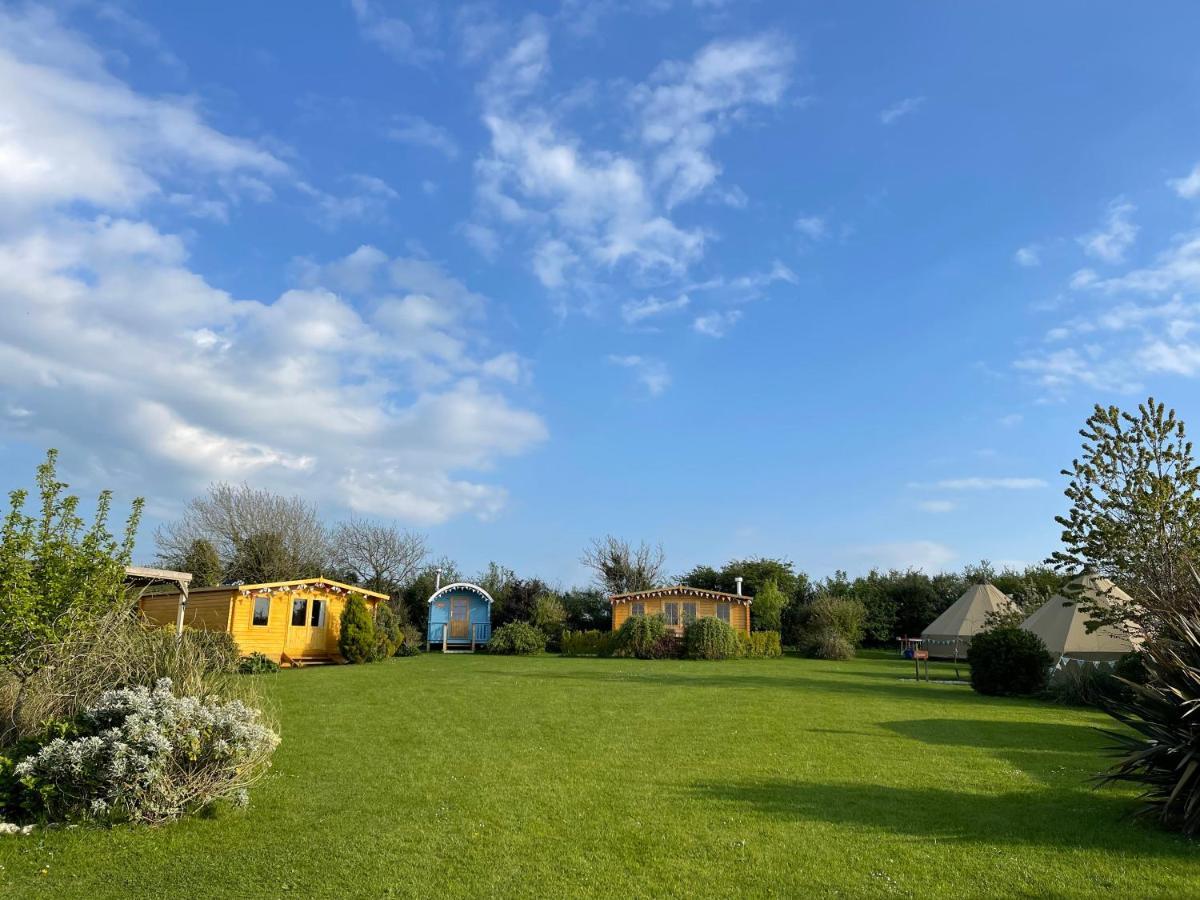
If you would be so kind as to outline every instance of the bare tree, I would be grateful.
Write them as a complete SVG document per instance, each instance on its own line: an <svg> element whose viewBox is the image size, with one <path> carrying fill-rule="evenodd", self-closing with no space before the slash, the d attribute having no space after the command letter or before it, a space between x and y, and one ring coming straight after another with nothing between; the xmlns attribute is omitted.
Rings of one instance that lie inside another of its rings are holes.
<svg viewBox="0 0 1200 900"><path fill-rule="evenodd" d="M594 570L596 584L612 594L617 594L649 589L661 585L665 564L665 554L661 545L651 546L643 541L635 548L627 541L609 535L603 538L594 539L584 552L580 562Z"/></svg>
<svg viewBox="0 0 1200 900"><path fill-rule="evenodd" d="M394 525L376 523L361 519L353 519L341 523L335 528L332 538L333 561L335 565L351 574L358 583L371 590L394 594L409 584L416 575L427 554L426 537L415 532L401 530Z"/></svg>
<svg viewBox="0 0 1200 900"><path fill-rule="evenodd" d="M205 494L188 502L181 519L159 527L155 534L159 560L166 565L178 565L189 557L197 541L206 541L214 547L221 562L223 577L254 581L270 581L320 575L330 563L328 535L315 506L297 496L287 497L241 484L213 483Z"/></svg>

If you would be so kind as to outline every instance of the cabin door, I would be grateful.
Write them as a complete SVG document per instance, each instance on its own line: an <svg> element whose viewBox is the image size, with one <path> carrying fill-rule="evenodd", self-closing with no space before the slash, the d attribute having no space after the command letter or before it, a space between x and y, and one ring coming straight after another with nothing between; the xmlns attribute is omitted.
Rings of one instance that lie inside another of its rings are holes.
<svg viewBox="0 0 1200 900"><path fill-rule="evenodd" d="M309 604L310 608L309 617L309 632L307 640L307 648L309 652L322 653L327 650L327 626L328 602L323 599L312 599Z"/></svg>
<svg viewBox="0 0 1200 900"><path fill-rule="evenodd" d="M309 634L308 616L309 599L300 597L293 597L289 613L290 617L288 624L286 642L286 652L292 657L305 655L307 649Z"/></svg>
<svg viewBox="0 0 1200 900"><path fill-rule="evenodd" d="M450 601L450 630L449 635L450 639L469 640L470 636L470 599L465 597L452 597Z"/></svg>

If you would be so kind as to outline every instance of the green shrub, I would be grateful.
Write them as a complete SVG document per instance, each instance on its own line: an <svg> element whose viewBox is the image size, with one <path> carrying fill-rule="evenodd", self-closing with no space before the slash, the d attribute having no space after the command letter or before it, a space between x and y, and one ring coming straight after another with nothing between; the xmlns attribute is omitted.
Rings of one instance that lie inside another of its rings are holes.
<svg viewBox="0 0 1200 900"><path fill-rule="evenodd" d="M414 625L406 624L401 627L401 641L396 650L395 655L403 657L413 656L421 652L422 634Z"/></svg>
<svg viewBox="0 0 1200 900"><path fill-rule="evenodd" d="M403 623L401 619L387 602L382 602L376 607L375 622L375 650L373 656L376 661L392 657L397 651L403 640Z"/></svg>
<svg viewBox="0 0 1200 900"><path fill-rule="evenodd" d="M668 628L664 618L660 615L646 616L629 616L617 632L615 655L644 659L661 658L655 654L666 650L663 640L668 634ZM664 647L656 647L661 642Z"/></svg>
<svg viewBox="0 0 1200 900"><path fill-rule="evenodd" d="M340 654L350 663L364 663L374 661L378 650L374 622L362 596L357 594L350 594L341 615L338 644Z"/></svg>
<svg viewBox="0 0 1200 900"><path fill-rule="evenodd" d="M531 624L540 629L552 644L557 644L560 639L566 619L566 611L562 603L557 596L551 593L543 593L536 597Z"/></svg>
<svg viewBox="0 0 1200 900"><path fill-rule="evenodd" d="M781 634L776 631L762 631L749 634L738 632L739 654L745 658L776 658L782 656Z"/></svg>
<svg viewBox="0 0 1200 900"><path fill-rule="evenodd" d="M1196 723L1195 711L1200 704L1200 630L1192 619L1176 614L1161 634L1146 643L1142 652L1145 682L1123 681L1124 695L1105 703L1105 711L1128 728L1108 733L1113 742L1110 749L1118 759L1101 780L1134 783L1141 790L1139 816L1157 819L1164 826L1192 835L1200 834L1200 782L1195 761L1200 757L1200 730Z"/></svg>
<svg viewBox="0 0 1200 900"><path fill-rule="evenodd" d="M972 688L981 693L991 695L1029 695L1038 693L1045 689L1050 667L1054 661L1041 639L1030 631L1013 627L1002 627L979 633L972 638L968 650L968 657L970 661Z"/></svg>
<svg viewBox="0 0 1200 900"><path fill-rule="evenodd" d="M755 594L750 608L753 631L777 631L781 628L782 614L788 603L788 597L779 588L775 579L769 579L760 586Z"/></svg>
<svg viewBox="0 0 1200 900"><path fill-rule="evenodd" d="M686 627L684 639L687 658L714 660L731 659L740 655L739 634L731 626L717 618L708 616L697 619Z"/></svg>
<svg viewBox="0 0 1200 900"><path fill-rule="evenodd" d="M567 630L563 632L560 644L560 652L565 656L592 656L605 657L613 655L616 648L617 632L596 630L574 631Z"/></svg>
<svg viewBox="0 0 1200 900"><path fill-rule="evenodd" d="M259 713L238 701L176 696L169 679L163 679L151 690L141 686L105 692L96 704L83 712L74 734L54 738L16 764L12 771L22 787L21 805L26 811L40 807L36 816L54 822L78 820L164 822L204 808L219 800L245 804L249 787L265 772L280 738L259 720Z"/></svg>
<svg viewBox="0 0 1200 900"><path fill-rule="evenodd" d="M507 655L531 655L541 652L545 649L546 641L545 633L527 622L515 621L502 626L494 631L487 645L488 652Z"/></svg>
<svg viewBox="0 0 1200 900"><path fill-rule="evenodd" d="M863 624L866 617L866 609L860 601L846 597L822 596L815 599L800 618L800 649L807 655L817 658L841 660L853 658L855 649L862 637Z"/></svg>
<svg viewBox="0 0 1200 900"><path fill-rule="evenodd" d="M1066 705L1100 707L1121 690L1120 684L1114 676L1113 668L1107 664L1085 661L1068 663L1052 672L1048 680L1047 692L1053 701Z"/></svg>
<svg viewBox="0 0 1200 900"><path fill-rule="evenodd" d="M685 644L678 636L669 630L650 646L647 658L656 660L669 659L680 659L684 658Z"/></svg>
<svg viewBox="0 0 1200 900"><path fill-rule="evenodd" d="M274 660L260 652L255 652L241 659L237 670L243 674L268 674L278 672L280 668L279 664Z"/></svg>

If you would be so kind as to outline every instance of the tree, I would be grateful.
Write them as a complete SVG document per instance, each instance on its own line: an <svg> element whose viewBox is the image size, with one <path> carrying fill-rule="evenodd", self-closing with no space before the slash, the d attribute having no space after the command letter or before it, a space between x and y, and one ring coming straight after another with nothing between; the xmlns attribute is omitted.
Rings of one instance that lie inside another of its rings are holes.
<svg viewBox="0 0 1200 900"><path fill-rule="evenodd" d="M575 589L562 594L560 598L566 612L566 627L572 630L609 630L611 626L611 614L612 608L607 596L602 592L597 590Z"/></svg>
<svg viewBox="0 0 1200 900"><path fill-rule="evenodd" d="M340 654L350 663L361 663L375 661L378 657L379 648L375 633L374 623L362 596L358 594L350 594L341 614L338 643Z"/></svg>
<svg viewBox="0 0 1200 900"><path fill-rule="evenodd" d="M327 534L315 507L298 496L287 497L241 484L213 483L205 494L188 502L181 519L160 527L155 533L159 558L166 564L186 557L196 539L206 540L216 548L226 577L255 582L319 576L330 563Z"/></svg>
<svg viewBox="0 0 1200 900"><path fill-rule="evenodd" d="M407 620L423 634L426 633L429 612L428 599L436 591L440 572L440 583L444 585L461 580L460 572L456 563L445 556L424 566L407 585L402 588L397 596L407 612Z"/></svg>
<svg viewBox="0 0 1200 900"><path fill-rule="evenodd" d="M1064 493L1072 504L1066 516L1055 517L1062 528L1063 548L1047 560L1062 572L1090 568L1120 584L1133 597L1130 605L1109 597L1100 602L1080 601L1096 626L1132 620L1153 634L1177 614L1194 620L1200 612L1200 591L1190 573L1200 566L1200 467L1196 466L1182 420L1151 397L1133 413L1097 405L1079 435L1084 439L1082 456L1061 472L1071 479Z"/></svg>
<svg viewBox="0 0 1200 900"><path fill-rule="evenodd" d="M566 621L566 611L558 596L553 593L547 592L537 596L534 606L531 623L545 634L549 640L557 643Z"/></svg>
<svg viewBox="0 0 1200 900"><path fill-rule="evenodd" d="M40 515L28 515L25 510L29 492L14 489L10 494L10 508L0 533L0 664L26 672L26 667L37 665L28 653L66 634L71 628L86 627L98 616L114 607L124 596L125 566L129 564L143 505L142 498L134 499L121 541L107 531L112 495L107 489L99 494L94 517L89 527L78 513L79 497L65 494L68 485L57 478L57 451L52 449L38 468L36 481L40 502Z"/></svg>
<svg viewBox="0 0 1200 900"><path fill-rule="evenodd" d="M719 570L707 565L698 565L680 577L680 582L689 586L732 593L736 591L738 576L743 580L742 589L745 594L754 597L765 583L774 582L789 603L797 591L800 577L794 570L793 564L787 560L763 557L731 560Z"/></svg>
<svg viewBox="0 0 1200 900"><path fill-rule="evenodd" d="M788 598L772 579L760 586L750 607L752 624L753 629L757 631L781 631L781 613L788 603Z"/></svg>
<svg viewBox="0 0 1200 900"><path fill-rule="evenodd" d="M610 535L603 538L594 539L581 556L581 563L593 570L596 584L611 594L619 594L650 589L661 585L665 563L665 555L661 545L651 546L642 541L635 549L628 541Z"/></svg>
<svg viewBox="0 0 1200 900"><path fill-rule="evenodd" d="M224 579L224 570L218 553L211 541L203 538L196 538L191 543L185 553L180 557L162 560L170 569L191 573L193 577L191 583L192 588L218 586Z"/></svg>
<svg viewBox="0 0 1200 900"><path fill-rule="evenodd" d="M348 574L353 582L373 591L390 594L396 593L414 578L427 552L425 538L418 533L400 530L395 526L355 518L339 524L332 534L332 563Z"/></svg>

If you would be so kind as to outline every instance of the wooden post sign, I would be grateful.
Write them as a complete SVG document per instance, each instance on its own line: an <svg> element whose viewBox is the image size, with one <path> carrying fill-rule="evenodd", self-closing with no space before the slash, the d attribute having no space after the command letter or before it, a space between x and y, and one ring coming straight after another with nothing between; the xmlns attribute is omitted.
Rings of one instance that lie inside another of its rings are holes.
<svg viewBox="0 0 1200 900"><path fill-rule="evenodd" d="M928 665L929 651L924 649L916 649L913 655L916 680L921 680L921 666L924 662L925 674L925 680L929 681Z"/></svg>

